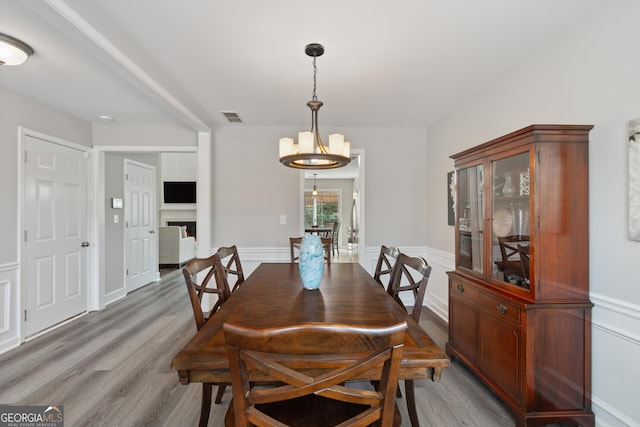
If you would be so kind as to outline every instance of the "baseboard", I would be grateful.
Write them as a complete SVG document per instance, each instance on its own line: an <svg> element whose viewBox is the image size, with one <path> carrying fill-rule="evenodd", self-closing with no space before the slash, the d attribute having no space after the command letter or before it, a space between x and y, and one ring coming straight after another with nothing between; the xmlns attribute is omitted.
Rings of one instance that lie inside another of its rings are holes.
<svg viewBox="0 0 640 427"><path fill-rule="evenodd" d="M12 337L10 338L5 340L1 342L0 343L0 354L4 353L13 349L19 346L20 345L20 341L18 337Z"/></svg>
<svg viewBox="0 0 640 427"><path fill-rule="evenodd" d="M592 409L596 417L596 425L599 427L616 427L637 426L639 425L637 419L630 418L602 400L592 396Z"/></svg>

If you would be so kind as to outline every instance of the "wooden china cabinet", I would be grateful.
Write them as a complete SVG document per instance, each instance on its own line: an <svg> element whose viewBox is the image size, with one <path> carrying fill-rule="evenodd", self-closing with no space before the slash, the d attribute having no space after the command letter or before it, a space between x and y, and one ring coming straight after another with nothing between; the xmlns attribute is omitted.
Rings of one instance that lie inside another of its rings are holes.
<svg viewBox="0 0 640 427"><path fill-rule="evenodd" d="M591 407L591 304L589 300L588 135L592 125L533 125L451 156L455 160L456 178L455 271L449 272L449 341L446 346L447 355L464 363L496 393L513 412L518 426L538 426L556 422L568 422L591 427L595 422Z"/></svg>

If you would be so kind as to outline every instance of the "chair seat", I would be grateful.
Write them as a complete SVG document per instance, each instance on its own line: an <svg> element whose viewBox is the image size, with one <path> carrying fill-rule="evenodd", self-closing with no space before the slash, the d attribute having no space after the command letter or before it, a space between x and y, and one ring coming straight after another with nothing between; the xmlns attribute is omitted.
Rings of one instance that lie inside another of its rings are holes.
<svg viewBox="0 0 640 427"><path fill-rule="evenodd" d="M334 426L357 415L365 410L366 406L327 399L321 396L313 395L309 395L290 400L266 404L256 405L256 408L289 426L294 427ZM231 403L225 417L225 427L234 427L235 423L233 409L233 403ZM394 417L393 426L399 427L402 423L401 415L396 404L394 412Z"/></svg>

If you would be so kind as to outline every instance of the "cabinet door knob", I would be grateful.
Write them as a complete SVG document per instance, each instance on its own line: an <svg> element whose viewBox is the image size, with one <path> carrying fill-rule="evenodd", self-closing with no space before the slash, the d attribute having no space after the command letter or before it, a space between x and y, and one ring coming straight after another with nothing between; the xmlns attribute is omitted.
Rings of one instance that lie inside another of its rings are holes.
<svg viewBox="0 0 640 427"><path fill-rule="evenodd" d="M497 310L502 314L503 314L507 313L508 309L508 308L505 304L501 303L498 303L497 306Z"/></svg>
<svg viewBox="0 0 640 427"><path fill-rule="evenodd" d="M464 287L462 283L458 283L457 288L460 293L463 293L464 291Z"/></svg>

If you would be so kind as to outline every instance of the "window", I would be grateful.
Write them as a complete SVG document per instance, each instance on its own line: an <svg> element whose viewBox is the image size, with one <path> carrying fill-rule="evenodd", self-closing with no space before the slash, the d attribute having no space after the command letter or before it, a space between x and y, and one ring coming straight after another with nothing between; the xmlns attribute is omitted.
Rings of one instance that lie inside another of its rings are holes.
<svg viewBox="0 0 640 427"><path fill-rule="evenodd" d="M308 227L315 225L322 226L327 223L331 223L339 221L339 205L340 195L339 191L318 191L315 197L315 210L314 207L314 197L311 191L305 191L305 226ZM314 225L314 214L315 212L316 221Z"/></svg>

